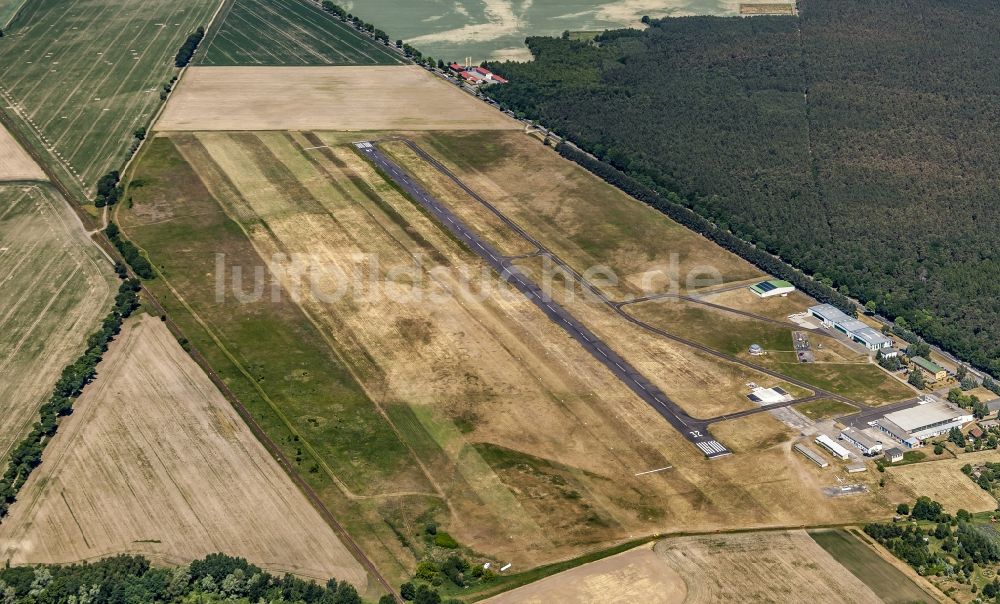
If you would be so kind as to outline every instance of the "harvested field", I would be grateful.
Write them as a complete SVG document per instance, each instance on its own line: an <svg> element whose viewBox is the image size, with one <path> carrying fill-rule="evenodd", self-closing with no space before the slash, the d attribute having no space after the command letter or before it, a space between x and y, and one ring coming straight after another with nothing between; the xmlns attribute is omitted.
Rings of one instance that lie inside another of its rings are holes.
<svg viewBox="0 0 1000 604"><path fill-rule="evenodd" d="M670 538L658 542L654 549L685 581L688 591L685 603L692 604L720 602L787 602L792 601L836 604L847 603L878 603L883 602L874 592L835 560L803 531L787 531Z"/></svg>
<svg viewBox="0 0 1000 604"><path fill-rule="evenodd" d="M0 97L38 138L38 145L52 151L54 159L63 164L76 181L69 182L83 191L92 188L97 178L122 162L136 128L146 125L160 103L160 89L177 71L171 59L188 35L199 26L206 26L218 3L212 0L97 0L67 4L59 0L40 0L27 3L0 40Z"/></svg>
<svg viewBox="0 0 1000 604"><path fill-rule="evenodd" d="M547 604L553 602L571 602L579 604L630 604L637 602L652 604L673 604L685 601L687 588L681 576L667 565L663 557L655 553L651 544L574 568L483 601L489 604Z"/></svg>
<svg viewBox="0 0 1000 604"><path fill-rule="evenodd" d="M98 368L98 379L86 389L45 454L43 465L32 475L0 530L0 556L15 563L76 562L125 552L142 554L163 563L181 563L218 551L242 557L274 572L289 572L323 581L330 577L347 580L364 590L368 587L364 571L209 380L157 318L143 315L129 321Z"/></svg>
<svg viewBox="0 0 1000 604"><path fill-rule="evenodd" d="M603 287L608 294L619 299L665 291L679 292L762 276L757 268L628 196L555 153L536 139L521 133L465 132L413 133L412 138L461 177L465 183L579 272L608 267L617 283ZM402 165L410 170L412 162L403 161Z"/></svg>
<svg viewBox="0 0 1000 604"><path fill-rule="evenodd" d="M197 67L189 69L156 124L158 131L253 130L338 130L342 131L385 130L520 130L521 124L416 66L348 67ZM406 89L405 101L398 93Z"/></svg>
<svg viewBox="0 0 1000 604"><path fill-rule="evenodd" d="M45 174L3 126L0 124L0 180L46 180Z"/></svg>
<svg viewBox="0 0 1000 604"><path fill-rule="evenodd" d="M317 3L307 0L237 0L230 5L218 30L210 33L199 55L198 63L205 65L367 65L404 64L405 60L384 45L360 34L320 8Z"/></svg>
<svg viewBox="0 0 1000 604"><path fill-rule="evenodd" d="M135 204L118 206L121 228L148 252L162 275L150 284L173 317L269 432L387 574L401 581L428 552L423 525L430 519L476 553L526 569L673 527L710 530L721 526L846 521L886 512L872 497L821 501L821 476L800 476L781 447L748 447L748 453L711 462L523 297L492 288L491 275L478 279L485 266L342 142L324 148L320 136L309 132L201 132L157 135L143 153L127 193ZM323 268L310 287L296 287L295 259ZM258 298L246 278L269 263ZM238 295L230 286L237 266L243 273ZM670 465L672 471L635 476L644 471ZM461 282L463 272L474 276L468 287ZM710 371L715 361L698 359Z"/></svg>
<svg viewBox="0 0 1000 604"><path fill-rule="evenodd" d="M989 511L997 508L997 500L986 491L980 488L976 482L961 472L960 468L966 464L973 464L997 461L997 454L993 450L967 454L962 454L956 459L944 459L887 468L887 475L909 491L914 499L919 496L928 496L940 502L946 511L953 514L960 508L974 512Z"/></svg>
<svg viewBox="0 0 1000 604"><path fill-rule="evenodd" d="M37 410L47 399L63 368L83 351L86 339L109 309L116 289L111 265L88 240L82 225L49 184L0 186L0 320L0 465L5 466L8 452L37 419Z"/></svg>
<svg viewBox="0 0 1000 604"><path fill-rule="evenodd" d="M912 604L916 602L934 602L938 599L930 596L909 577L916 573L900 560L885 558L861 540L869 538L855 528L850 531L842 529L821 529L808 532L811 538L846 568L872 589L886 604Z"/></svg>

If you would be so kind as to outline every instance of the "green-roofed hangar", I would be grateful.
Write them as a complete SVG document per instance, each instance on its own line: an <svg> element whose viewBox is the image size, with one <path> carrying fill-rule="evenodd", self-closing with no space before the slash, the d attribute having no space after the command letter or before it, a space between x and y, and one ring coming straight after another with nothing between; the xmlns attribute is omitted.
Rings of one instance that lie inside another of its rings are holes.
<svg viewBox="0 0 1000 604"><path fill-rule="evenodd" d="M773 279L758 283L749 287L750 291L762 298L766 298L776 296L786 296L795 291L795 287L789 282L782 280Z"/></svg>

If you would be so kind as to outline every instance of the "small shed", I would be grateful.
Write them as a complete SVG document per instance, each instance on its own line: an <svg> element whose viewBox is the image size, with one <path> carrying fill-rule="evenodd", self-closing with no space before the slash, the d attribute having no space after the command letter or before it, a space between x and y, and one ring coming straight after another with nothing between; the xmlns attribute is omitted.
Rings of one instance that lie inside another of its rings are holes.
<svg viewBox="0 0 1000 604"><path fill-rule="evenodd" d="M896 463L902 461L904 456L904 452L897 447L893 447L886 450L884 455L884 459L890 463Z"/></svg>

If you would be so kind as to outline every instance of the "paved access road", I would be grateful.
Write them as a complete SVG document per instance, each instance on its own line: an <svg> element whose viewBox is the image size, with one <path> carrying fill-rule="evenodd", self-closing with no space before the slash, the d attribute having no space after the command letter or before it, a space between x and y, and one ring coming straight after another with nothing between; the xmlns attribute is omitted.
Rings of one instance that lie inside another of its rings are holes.
<svg viewBox="0 0 1000 604"><path fill-rule="evenodd" d="M705 421L692 418L640 373L565 309L545 294L542 289L508 259L471 230L445 206L425 191L410 175L380 152L372 142L366 141L354 144L378 168L473 251L482 258L507 281L530 300L555 323L567 332L596 359L604 365L623 383L654 409L710 459L732 454L728 449L710 435Z"/></svg>

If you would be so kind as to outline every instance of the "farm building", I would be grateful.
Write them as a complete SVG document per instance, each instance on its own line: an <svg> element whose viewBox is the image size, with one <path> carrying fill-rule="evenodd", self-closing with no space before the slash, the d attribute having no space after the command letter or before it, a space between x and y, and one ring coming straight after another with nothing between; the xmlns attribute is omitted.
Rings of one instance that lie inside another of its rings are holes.
<svg viewBox="0 0 1000 604"><path fill-rule="evenodd" d="M899 411L886 414L883 418L876 420L876 426L899 442L910 448L920 445L924 440L946 433L954 427L959 427L973 420L973 415L945 401L938 400Z"/></svg>
<svg viewBox="0 0 1000 604"><path fill-rule="evenodd" d="M825 434L822 434L814 441L826 449L836 457L843 460L849 459L850 457L849 451Z"/></svg>
<svg viewBox="0 0 1000 604"><path fill-rule="evenodd" d="M919 356L915 356L910 359L913 365L923 371L927 376L936 381L944 380L947 376L947 371L939 365L929 360Z"/></svg>
<svg viewBox="0 0 1000 604"><path fill-rule="evenodd" d="M848 336L854 341L863 345L870 350L875 351L892 347L892 340L880 332L862 322L848 315L830 304L821 304L809 308L809 313L822 322L824 326L835 329Z"/></svg>
<svg viewBox="0 0 1000 604"><path fill-rule="evenodd" d="M476 85L487 83L507 84L507 80L482 67L476 67L466 66L456 63L449 64L449 69L454 72L460 77L467 82Z"/></svg>
<svg viewBox="0 0 1000 604"><path fill-rule="evenodd" d="M797 443L793 448L821 468L826 468L829 464L825 459L802 443Z"/></svg>
<svg viewBox="0 0 1000 604"><path fill-rule="evenodd" d="M775 296L786 296L795 291L795 287L787 281L774 279L760 282L749 287L749 290L762 299Z"/></svg>
<svg viewBox="0 0 1000 604"><path fill-rule="evenodd" d="M847 428L841 432L841 439L850 443L861 451L865 456L873 456L882 451L884 443L871 437L865 433L854 428Z"/></svg>
<svg viewBox="0 0 1000 604"><path fill-rule="evenodd" d="M891 448L886 450L884 455L884 459L890 463L896 463L903 460L904 456L904 452L900 448L896 447Z"/></svg>

